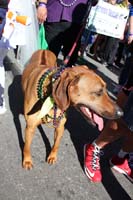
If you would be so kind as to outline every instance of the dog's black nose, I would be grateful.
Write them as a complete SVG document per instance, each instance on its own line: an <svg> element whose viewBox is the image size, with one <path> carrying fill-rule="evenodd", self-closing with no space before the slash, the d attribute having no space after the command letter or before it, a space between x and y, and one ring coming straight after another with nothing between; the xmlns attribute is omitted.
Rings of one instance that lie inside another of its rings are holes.
<svg viewBox="0 0 133 200"><path fill-rule="evenodd" d="M116 115L115 113L116 118L118 118L122 117L124 113L122 109L118 106L116 106Z"/></svg>

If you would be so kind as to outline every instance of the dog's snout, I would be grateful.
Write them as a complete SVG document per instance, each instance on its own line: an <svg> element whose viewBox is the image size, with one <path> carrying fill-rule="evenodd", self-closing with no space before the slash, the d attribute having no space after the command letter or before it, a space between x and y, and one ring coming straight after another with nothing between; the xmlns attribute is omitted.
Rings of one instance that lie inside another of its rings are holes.
<svg viewBox="0 0 133 200"><path fill-rule="evenodd" d="M108 119L117 119L123 116L123 112L121 108L117 105L115 104L113 107L113 108L112 112L107 111L107 109L103 114L102 112L102 116Z"/></svg>
<svg viewBox="0 0 133 200"><path fill-rule="evenodd" d="M115 117L118 118L122 117L124 113L123 112L123 111L120 107L116 105L116 110Z"/></svg>

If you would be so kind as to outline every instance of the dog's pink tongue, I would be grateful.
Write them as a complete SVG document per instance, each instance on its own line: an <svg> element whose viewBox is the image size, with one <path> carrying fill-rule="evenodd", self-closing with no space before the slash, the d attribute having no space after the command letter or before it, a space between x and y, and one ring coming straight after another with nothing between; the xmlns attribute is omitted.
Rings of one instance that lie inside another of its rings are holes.
<svg viewBox="0 0 133 200"><path fill-rule="evenodd" d="M93 115L93 119L98 126L99 131L101 131L103 129L104 125L103 118L94 113L91 115Z"/></svg>
<svg viewBox="0 0 133 200"><path fill-rule="evenodd" d="M98 129L100 132L102 130L104 125L103 118L98 115L92 111L91 111L87 108L83 106L80 107L80 108L84 114L88 117L94 122L95 122L96 125L97 123Z"/></svg>

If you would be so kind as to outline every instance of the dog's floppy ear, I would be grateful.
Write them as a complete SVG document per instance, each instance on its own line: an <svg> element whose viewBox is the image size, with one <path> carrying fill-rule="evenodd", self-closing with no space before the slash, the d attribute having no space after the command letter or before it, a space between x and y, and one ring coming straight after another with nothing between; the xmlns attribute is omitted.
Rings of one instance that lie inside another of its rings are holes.
<svg viewBox="0 0 133 200"><path fill-rule="evenodd" d="M68 72L63 72L63 74L61 74L61 75L58 79L58 81L57 79L53 85L53 88L52 93L54 100L58 107L63 111L64 111L69 107L70 103L70 101L68 93L68 89L69 85L73 79L72 73L70 73L67 71Z"/></svg>

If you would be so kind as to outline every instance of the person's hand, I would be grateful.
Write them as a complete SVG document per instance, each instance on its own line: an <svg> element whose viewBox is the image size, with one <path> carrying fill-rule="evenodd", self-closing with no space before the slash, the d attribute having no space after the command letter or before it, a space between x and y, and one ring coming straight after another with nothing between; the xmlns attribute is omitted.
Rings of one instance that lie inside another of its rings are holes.
<svg viewBox="0 0 133 200"><path fill-rule="evenodd" d="M120 40L124 40L124 33L120 38Z"/></svg>
<svg viewBox="0 0 133 200"><path fill-rule="evenodd" d="M44 6L39 6L37 10L37 17L40 24L44 22L45 20L46 22L47 14L47 8Z"/></svg>
<svg viewBox="0 0 133 200"><path fill-rule="evenodd" d="M130 44L133 40L133 35L129 35L128 38L128 44Z"/></svg>

